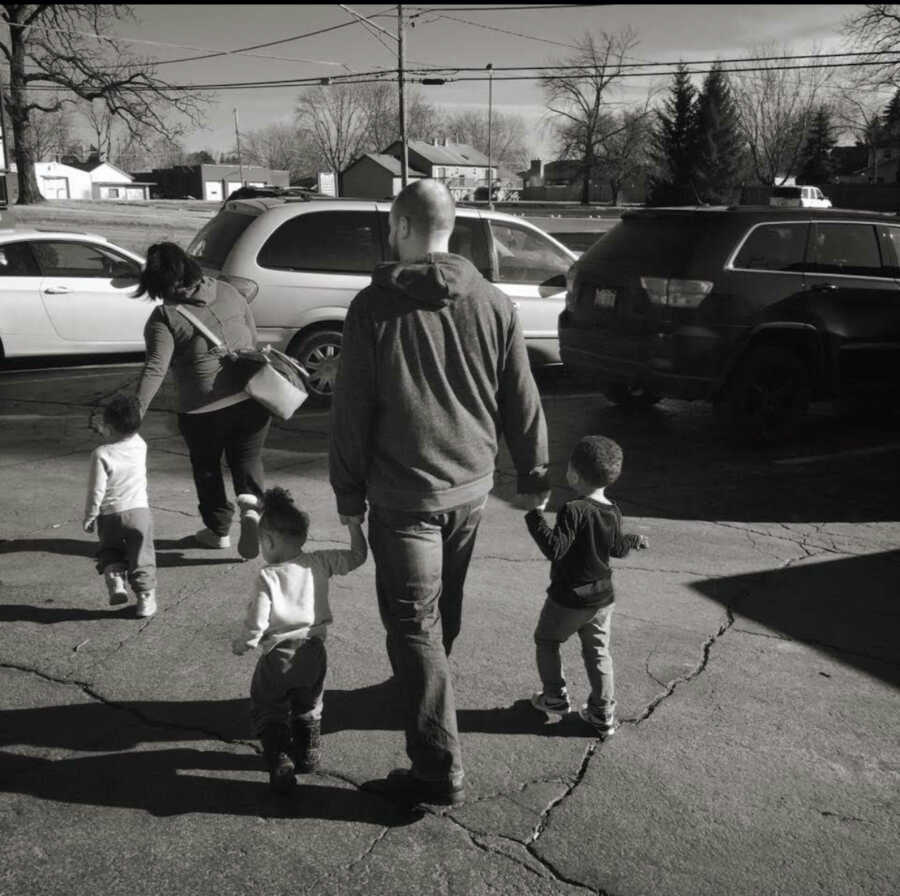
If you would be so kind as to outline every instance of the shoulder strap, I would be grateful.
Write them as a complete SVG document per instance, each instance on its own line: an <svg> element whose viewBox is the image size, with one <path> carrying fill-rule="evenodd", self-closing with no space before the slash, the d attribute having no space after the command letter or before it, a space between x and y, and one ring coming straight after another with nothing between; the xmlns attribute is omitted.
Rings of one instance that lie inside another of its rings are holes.
<svg viewBox="0 0 900 896"><path fill-rule="evenodd" d="M223 345L222 340L217 337L210 329L203 324L190 312L182 304L176 304L175 309L187 319L202 335L206 337L214 348L219 348Z"/></svg>

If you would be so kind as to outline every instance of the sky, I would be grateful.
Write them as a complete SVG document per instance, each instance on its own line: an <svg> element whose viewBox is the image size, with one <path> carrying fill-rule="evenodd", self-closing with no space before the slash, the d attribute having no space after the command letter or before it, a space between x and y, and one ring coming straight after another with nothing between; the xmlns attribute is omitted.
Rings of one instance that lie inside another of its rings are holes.
<svg viewBox="0 0 900 896"><path fill-rule="evenodd" d="M463 2L404 7L407 15L425 9L432 10L404 28L407 65L494 67L550 64L571 55L574 42L585 34L617 33L631 26L638 39L632 61L672 62L737 57L774 42L796 53L843 50L842 22L863 6L842 4L570 5L542 8L538 4L500 11ZM172 83L191 84L254 81L396 68L397 6L382 5L240 4L134 5L137 21L120 23L115 30L134 52L160 61L158 73ZM194 130L182 141L188 150L229 151L234 145L234 112L237 108L241 132L293 119L298 87L259 89L233 88L216 92L206 114L205 127ZM493 109L521 114L529 124L529 151L532 158L553 158L553 141L540 84L530 80L495 82L493 86ZM477 81L418 87L431 103L450 108L487 108L488 82ZM304 34L344 23L353 23L333 31L251 51L189 62L168 62L213 51L232 50ZM631 78L616 99L625 104L640 102L652 82L649 77ZM370 19L389 35L361 24L353 14ZM654 82L667 87L671 77Z"/></svg>

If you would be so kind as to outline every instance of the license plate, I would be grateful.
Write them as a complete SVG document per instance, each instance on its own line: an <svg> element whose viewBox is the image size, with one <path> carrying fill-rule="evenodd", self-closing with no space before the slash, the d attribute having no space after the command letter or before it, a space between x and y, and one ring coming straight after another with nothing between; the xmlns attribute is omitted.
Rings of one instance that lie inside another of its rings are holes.
<svg viewBox="0 0 900 896"><path fill-rule="evenodd" d="M594 306L600 308L614 308L616 301L616 291L611 289L604 289L596 288L594 296Z"/></svg>

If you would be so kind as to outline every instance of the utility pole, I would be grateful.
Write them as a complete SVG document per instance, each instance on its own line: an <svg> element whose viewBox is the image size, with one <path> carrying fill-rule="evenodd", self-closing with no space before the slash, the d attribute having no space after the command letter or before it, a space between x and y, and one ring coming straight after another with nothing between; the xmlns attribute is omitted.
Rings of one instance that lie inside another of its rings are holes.
<svg viewBox="0 0 900 896"><path fill-rule="evenodd" d="M239 134L238 115L238 111L236 107L234 109L234 116L237 152L240 175L241 186L245 185Z"/></svg>
<svg viewBox="0 0 900 896"><path fill-rule="evenodd" d="M488 121L488 195L489 209L493 210L494 206L493 202L492 165L492 96L493 66L491 62L486 65L489 72L489 98Z"/></svg>
<svg viewBox="0 0 900 896"><path fill-rule="evenodd" d="M404 75L405 60L404 55L404 32L403 9L402 4L398 4L398 74L399 96L399 109L401 140L401 179L402 187L406 188L408 181L408 151L407 124L405 100Z"/></svg>

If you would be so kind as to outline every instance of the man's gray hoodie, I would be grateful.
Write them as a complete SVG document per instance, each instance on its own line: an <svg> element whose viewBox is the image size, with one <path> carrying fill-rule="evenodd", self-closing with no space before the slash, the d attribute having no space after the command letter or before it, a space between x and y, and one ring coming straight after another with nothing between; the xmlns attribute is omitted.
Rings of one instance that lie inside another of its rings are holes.
<svg viewBox="0 0 900 896"><path fill-rule="evenodd" d="M485 279L466 258L437 252L420 264L389 263L377 266L371 285L359 293L350 305L344 326L341 362L333 401L330 452L330 477L341 515L363 514L367 501L392 510L435 511L458 506L486 495L492 487L499 436L503 434L519 476L518 491L523 493L547 490L548 450L546 424L515 309L509 298Z"/></svg>

